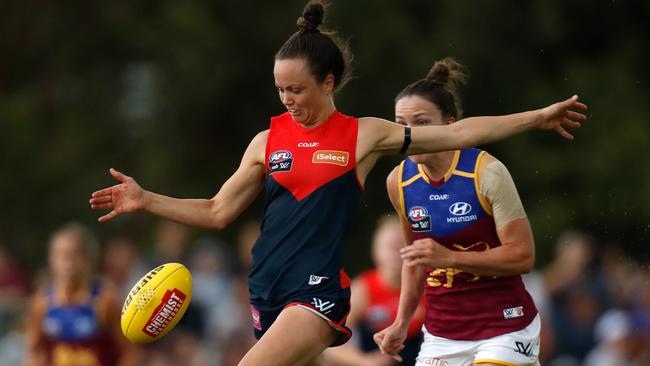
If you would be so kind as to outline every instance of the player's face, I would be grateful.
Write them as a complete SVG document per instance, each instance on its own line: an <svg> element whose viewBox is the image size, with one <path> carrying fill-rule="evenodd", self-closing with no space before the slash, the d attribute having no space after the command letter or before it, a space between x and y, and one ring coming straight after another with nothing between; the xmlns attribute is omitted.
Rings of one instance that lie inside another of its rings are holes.
<svg viewBox="0 0 650 366"><path fill-rule="evenodd" d="M292 59L275 60L274 71L275 84L281 101L296 122L300 123L307 126L320 121L327 117L328 106L331 102L333 86L333 78L330 74L323 83L318 82L310 72L307 62L301 58L296 58Z"/></svg>
<svg viewBox="0 0 650 366"><path fill-rule="evenodd" d="M423 126L442 125L453 123L456 120L452 117L444 117L438 107L430 101L415 95L402 98L396 102L395 109L395 121L400 124L411 127ZM423 163L434 154L423 154L409 156L413 161L419 164Z"/></svg>
<svg viewBox="0 0 650 366"><path fill-rule="evenodd" d="M398 222L394 224L386 224L378 233L373 244L374 246L374 257L377 267L381 267L392 276L400 277L402 261L400 254L400 250L403 245L403 240L401 228Z"/></svg>
<svg viewBox="0 0 650 366"><path fill-rule="evenodd" d="M73 281L87 272L88 261L81 249L79 240L73 235L63 233L54 237L50 245L49 261L53 276L58 280L65 281Z"/></svg>

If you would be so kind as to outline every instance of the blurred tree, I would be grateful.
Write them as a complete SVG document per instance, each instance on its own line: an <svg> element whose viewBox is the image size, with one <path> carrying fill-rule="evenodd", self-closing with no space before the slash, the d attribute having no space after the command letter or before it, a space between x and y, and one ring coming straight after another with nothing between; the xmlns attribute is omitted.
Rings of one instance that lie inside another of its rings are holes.
<svg viewBox="0 0 650 366"><path fill-rule="evenodd" d="M43 261L45 239L51 229L69 218L92 224L98 214L90 211L86 202L91 191L112 182L106 172L111 165L136 177L146 188L183 197L213 195L236 167L249 140L268 125L268 117L283 112L273 86L272 69L274 53L291 33L306 0L278 2L258 1L167 1L56 2L29 0L4 2L0 20L0 121L0 237L34 266ZM581 227L600 237L615 240L640 259L650 259L644 247L650 237L650 159L646 151L649 133L650 64L650 1L489 1L362 0L332 2L327 27L340 30L355 51L355 79L337 97L337 106L345 113L358 116L371 115L392 117L394 95L404 86L424 75L434 60L452 55L468 66L473 76L464 91L466 115L499 114L540 107L577 92L591 107L589 125L576 133L578 139L570 144L548 133L532 132L486 148L511 168L536 233L540 264L547 260L557 233L567 226ZM382 160L368 179L364 200L348 246L353 273L368 264L369 233L377 215L390 210L384 187L385 176L398 161L399 157ZM133 214L114 223L92 226L102 234L127 226L144 238L150 235L151 218ZM245 216L261 217L262 205L258 201Z"/></svg>

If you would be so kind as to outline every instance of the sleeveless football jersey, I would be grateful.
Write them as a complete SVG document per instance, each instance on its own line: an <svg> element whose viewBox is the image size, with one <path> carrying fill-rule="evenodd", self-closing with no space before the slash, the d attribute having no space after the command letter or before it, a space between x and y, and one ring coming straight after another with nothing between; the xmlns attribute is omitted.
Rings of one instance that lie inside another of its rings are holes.
<svg viewBox="0 0 650 366"><path fill-rule="evenodd" d="M367 289L368 297L367 310L358 324L359 336L359 347L366 352L379 349L378 348L373 338L374 334L386 328L392 324L397 315L399 306L400 288L391 288L383 281L377 269L361 273L360 279L364 284ZM421 328L424 320L423 313L424 301L421 301L416 312L410 322L408 327L407 338L404 343L405 348L399 352L403 359L402 363L393 362L393 364L413 365L419 350L422 339L421 334Z"/></svg>
<svg viewBox="0 0 650 366"><path fill-rule="evenodd" d="M95 309L95 304L100 291L99 282L95 282L91 289L88 302L77 304L54 304L54 292L52 287L47 289L48 307L42 323L42 327L45 338L45 346L49 365L63 365L104 366L116 364L118 352L107 330L100 328Z"/></svg>
<svg viewBox="0 0 650 366"><path fill-rule="evenodd" d="M368 306L363 318L362 323L375 333L384 329L392 324L397 315L399 304L400 288L391 288L383 281L377 269L361 273L360 278L366 287L368 292ZM419 317L417 312L409 324L407 336L409 338L417 335L420 331L423 321L423 317Z"/></svg>
<svg viewBox="0 0 650 366"><path fill-rule="evenodd" d="M362 189L356 174L356 146L358 127L358 119L334 112L326 121L312 129L307 129L292 119L289 113L272 118L266 146L265 213L261 227L261 234L253 248L253 267L249 275L250 296L253 303L263 302L280 306L297 294L308 294L326 290L348 288L351 283L343 268L343 242L345 234L357 208Z"/></svg>
<svg viewBox="0 0 650 366"><path fill-rule="evenodd" d="M401 207L410 224L414 239L431 238L453 251L484 251L501 245L496 230L489 202L479 193L479 182L476 173L483 152L477 149L466 149L455 152L451 168L444 182L437 186L430 182L422 167L407 158L401 163L398 176ZM523 329L531 322L537 313L532 299L525 289L520 276L496 277L481 276L452 268L430 268L425 285L426 307L425 327L433 335L455 340L480 340Z"/></svg>
<svg viewBox="0 0 650 366"><path fill-rule="evenodd" d="M374 334L391 325L397 316L397 311L399 307L399 302L400 288L391 288L384 282L376 269L361 274L360 279L365 285L368 292L368 305L365 313L357 326L359 347L364 352L374 351L379 349L373 338ZM404 344L404 349L399 352L403 359L401 363L396 362L390 363L393 365L413 365L420 349L420 343L422 343L422 324L424 320L424 301L421 301L416 312L409 323L408 330Z"/></svg>

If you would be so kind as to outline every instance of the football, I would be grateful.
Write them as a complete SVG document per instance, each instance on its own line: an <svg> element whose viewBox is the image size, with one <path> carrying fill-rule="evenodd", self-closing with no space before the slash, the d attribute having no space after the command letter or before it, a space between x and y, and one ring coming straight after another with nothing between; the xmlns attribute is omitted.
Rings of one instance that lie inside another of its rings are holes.
<svg viewBox="0 0 650 366"><path fill-rule="evenodd" d="M121 315L121 328L125 337L133 343L147 343L152 342L164 336L177 324L187 309L192 295L192 279L190 271L183 265L179 263L165 263L151 270L136 283L128 294L124 302Z"/></svg>

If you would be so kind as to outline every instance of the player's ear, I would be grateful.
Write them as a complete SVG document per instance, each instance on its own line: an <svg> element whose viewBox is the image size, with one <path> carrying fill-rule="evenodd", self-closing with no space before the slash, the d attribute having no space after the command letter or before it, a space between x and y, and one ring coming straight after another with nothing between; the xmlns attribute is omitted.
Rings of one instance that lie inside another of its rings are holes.
<svg viewBox="0 0 650 366"><path fill-rule="evenodd" d="M328 93L332 93L334 89L335 79L333 75L334 74L329 73L326 77L324 81L324 85L325 89Z"/></svg>

